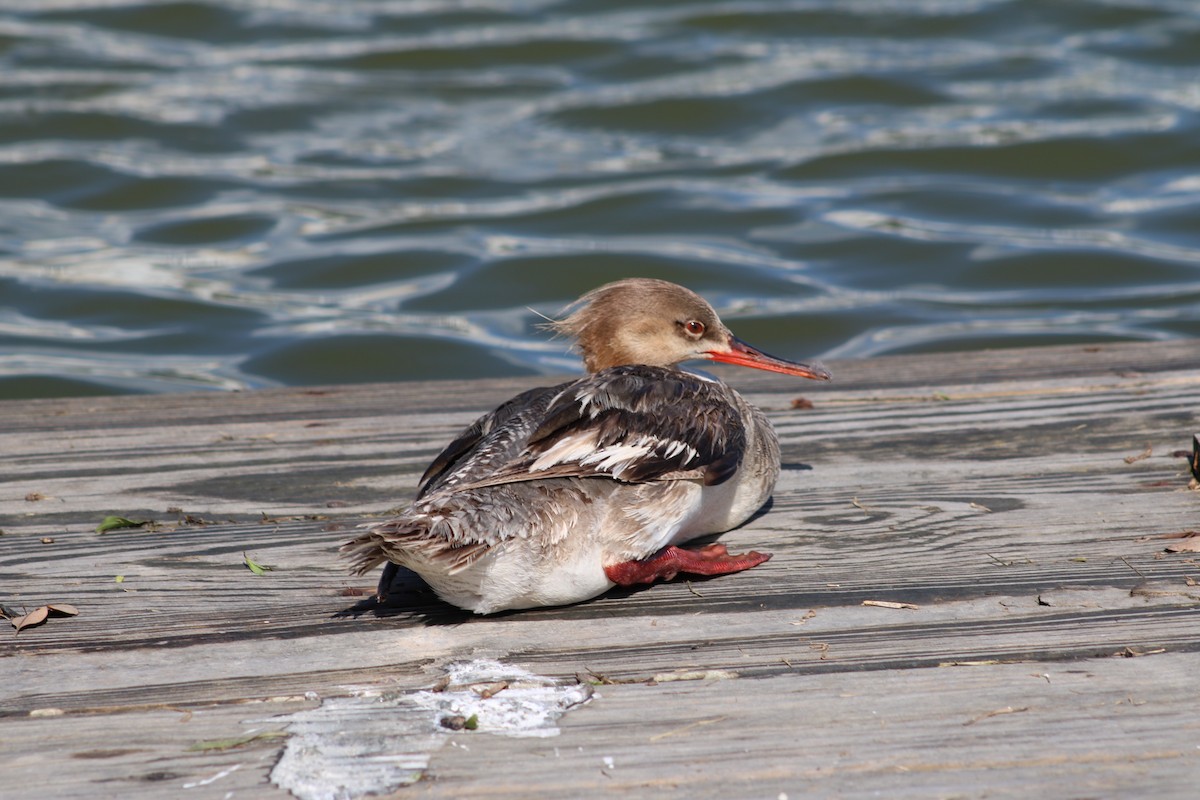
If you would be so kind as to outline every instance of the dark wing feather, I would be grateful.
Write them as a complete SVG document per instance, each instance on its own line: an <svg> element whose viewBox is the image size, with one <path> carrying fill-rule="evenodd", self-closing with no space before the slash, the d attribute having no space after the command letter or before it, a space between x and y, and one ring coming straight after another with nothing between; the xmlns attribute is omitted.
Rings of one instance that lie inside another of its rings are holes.
<svg viewBox="0 0 1200 800"><path fill-rule="evenodd" d="M745 445L745 431L739 412L731 401L731 391L723 385L672 369L643 366L622 366L605 370L561 387L550 399L536 428L529 431L521 451L512 461L460 484L463 489L556 477L610 477L626 482L646 482L702 468L706 485L713 485L729 479L740 465Z"/></svg>
<svg viewBox="0 0 1200 800"><path fill-rule="evenodd" d="M480 417L445 448L426 469L418 485L418 499L442 486L457 483L459 478L466 474L481 472L489 466L506 464L523 451L528 433L550 402L567 384L550 387L538 387L517 395L494 410Z"/></svg>

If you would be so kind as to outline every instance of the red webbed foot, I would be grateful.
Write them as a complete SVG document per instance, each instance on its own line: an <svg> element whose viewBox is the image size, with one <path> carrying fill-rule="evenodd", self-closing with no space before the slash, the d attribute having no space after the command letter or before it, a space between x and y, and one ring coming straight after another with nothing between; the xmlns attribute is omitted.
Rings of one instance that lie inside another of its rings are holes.
<svg viewBox="0 0 1200 800"><path fill-rule="evenodd" d="M670 580L680 573L709 576L739 572L759 565L770 559L771 555L753 551L738 555L730 555L724 544L714 543L695 550L684 549L673 546L668 546L647 559L623 562L605 567L604 572L610 580L620 586L629 586Z"/></svg>

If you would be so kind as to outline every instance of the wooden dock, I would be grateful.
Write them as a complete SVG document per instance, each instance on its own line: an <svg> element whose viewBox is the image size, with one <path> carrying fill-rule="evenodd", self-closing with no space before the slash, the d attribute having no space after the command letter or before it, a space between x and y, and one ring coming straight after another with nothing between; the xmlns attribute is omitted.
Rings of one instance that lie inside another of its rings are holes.
<svg viewBox="0 0 1200 800"><path fill-rule="evenodd" d="M335 552L356 526L406 502L426 462L460 427L532 381L501 380L0 403L0 600L13 614L64 602L80 612L20 630L0 629L0 793L4 798L287 797L271 777L281 754L320 773L289 784L303 797L338 796L334 767L359 780L383 768L376 791L413 798L1194 797L1200 782L1200 556L1186 532L1200 530L1200 492L1189 488L1188 453L1200 424L1200 342L1182 341L896 357L831 363L836 382L827 386L746 371L719 373L770 413L783 439L784 470L769 511L721 539L733 549L767 549L774 560L742 574L613 593L582 605L475 619L442 605L410 576L386 608L370 608L374 577L349 579ZM492 710L523 686L551 693L529 702L562 705L534 736L516 736ZM423 708L441 697L478 707L475 730L450 730ZM446 686L447 672L492 661L511 685L484 699L484 677ZM109 514L152 525L95 533ZM273 569L255 575L243 557Z"/></svg>

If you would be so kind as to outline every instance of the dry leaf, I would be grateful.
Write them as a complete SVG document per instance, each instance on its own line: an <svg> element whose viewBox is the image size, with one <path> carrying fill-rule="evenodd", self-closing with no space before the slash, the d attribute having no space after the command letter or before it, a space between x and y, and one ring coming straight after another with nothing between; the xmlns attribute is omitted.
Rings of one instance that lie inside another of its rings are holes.
<svg viewBox="0 0 1200 800"><path fill-rule="evenodd" d="M63 603L57 603L41 606L24 615L16 616L10 614L6 615L17 632L24 628L38 625L46 621L50 616L55 615L73 616L78 615L79 611L75 606Z"/></svg>
<svg viewBox="0 0 1200 800"><path fill-rule="evenodd" d="M1164 548L1165 551L1170 553L1193 552L1200 552L1200 536L1194 535L1188 538L1183 539Z"/></svg>
<svg viewBox="0 0 1200 800"><path fill-rule="evenodd" d="M25 627L35 626L44 622L47 618L49 614L49 609L45 606L37 608L25 615L11 619L12 624L18 633Z"/></svg>
<svg viewBox="0 0 1200 800"><path fill-rule="evenodd" d="M47 498L47 496L39 492L30 492L25 495L24 500L27 502L37 502L43 500Z"/></svg>
<svg viewBox="0 0 1200 800"><path fill-rule="evenodd" d="M805 410L814 408L814 405L812 401L803 397L796 397L791 402L791 408L797 410Z"/></svg>
<svg viewBox="0 0 1200 800"><path fill-rule="evenodd" d="M1200 532L1192 530L1186 530L1172 533L1147 535L1138 538L1134 541L1141 542L1163 539L1174 539L1187 538L1200 535Z"/></svg>
<svg viewBox="0 0 1200 800"><path fill-rule="evenodd" d="M1190 552L1200 552L1200 531L1192 530L1186 530L1177 532L1139 537L1136 541L1141 542L1153 540L1182 540L1166 546L1164 550L1169 553Z"/></svg>

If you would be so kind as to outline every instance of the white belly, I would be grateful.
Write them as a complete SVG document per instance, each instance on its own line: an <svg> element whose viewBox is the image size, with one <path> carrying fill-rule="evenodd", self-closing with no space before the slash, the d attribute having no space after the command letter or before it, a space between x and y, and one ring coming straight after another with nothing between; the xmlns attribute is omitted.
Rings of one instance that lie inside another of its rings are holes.
<svg viewBox="0 0 1200 800"><path fill-rule="evenodd" d="M419 565L413 565L443 600L483 615L505 610L572 604L593 598L613 587L603 568L622 561L646 558L666 546L680 544L705 535L726 531L748 519L764 503L763 487L745 487L742 481L732 480L712 488L689 482L658 485L662 491L643 504L631 505L609 515L610 522L590 531L575 530L550 552L537 549L528 539L511 539L498 545L469 567L450 574L441 569L422 570Z"/></svg>
<svg viewBox="0 0 1200 800"><path fill-rule="evenodd" d="M678 531L669 543L677 544L709 534L724 532L736 527L754 515L765 503L773 487L773 479L770 485L763 485L761 480L751 480L751 476L739 476L718 486L701 487L693 512L682 522Z"/></svg>
<svg viewBox="0 0 1200 800"><path fill-rule="evenodd" d="M559 550L551 560L534 551L526 540L514 539L499 545L472 565L460 571L447 574L443 569L417 570L443 600L479 614L489 614L507 610L572 604L596 597L614 586L604 573L605 555L598 544Z"/></svg>

